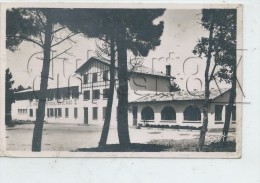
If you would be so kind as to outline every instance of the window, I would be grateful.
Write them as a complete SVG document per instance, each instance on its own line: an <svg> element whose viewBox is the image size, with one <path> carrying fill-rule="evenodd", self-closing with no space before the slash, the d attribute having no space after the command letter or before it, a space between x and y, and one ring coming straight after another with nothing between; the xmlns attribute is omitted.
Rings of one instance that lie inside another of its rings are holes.
<svg viewBox="0 0 260 183"><path fill-rule="evenodd" d="M109 79L109 72L108 71L104 71L103 74L103 79L104 81L108 81Z"/></svg>
<svg viewBox="0 0 260 183"><path fill-rule="evenodd" d="M98 119L98 108L97 107L93 107L93 118L94 120Z"/></svg>
<svg viewBox="0 0 260 183"><path fill-rule="evenodd" d="M84 74L83 79L83 83L86 84L88 83L88 74Z"/></svg>
<svg viewBox="0 0 260 183"><path fill-rule="evenodd" d="M32 117L33 117L33 109L30 109L29 112L29 116Z"/></svg>
<svg viewBox="0 0 260 183"><path fill-rule="evenodd" d="M100 97L100 90L93 90L93 99L99 99Z"/></svg>
<svg viewBox="0 0 260 183"><path fill-rule="evenodd" d="M22 109L22 114L27 114L27 109Z"/></svg>
<svg viewBox="0 0 260 183"><path fill-rule="evenodd" d="M56 107L54 110L55 114L55 119L58 115L58 109Z"/></svg>
<svg viewBox="0 0 260 183"><path fill-rule="evenodd" d="M201 121L201 113L198 107L194 106L191 106L187 107L184 111L184 120L189 121Z"/></svg>
<svg viewBox="0 0 260 183"><path fill-rule="evenodd" d="M222 117L223 105L215 105L215 121L222 121Z"/></svg>
<svg viewBox="0 0 260 183"><path fill-rule="evenodd" d="M103 107L103 119L105 119L106 115L106 107Z"/></svg>
<svg viewBox="0 0 260 183"><path fill-rule="evenodd" d="M84 100L89 100L90 98L90 91L88 90L86 91L84 91Z"/></svg>
<svg viewBox="0 0 260 183"><path fill-rule="evenodd" d="M62 112L61 108L58 108L58 117L61 117L62 116Z"/></svg>
<svg viewBox="0 0 260 183"><path fill-rule="evenodd" d="M69 116L69 109L67 108L65 108L65 118L68 118Z"/></svg>
<svg viewBox="0 0 260 183"><path fill-rule="evenodd" d="M236 121L236 106L233 106L232 111L232 121Z"/></svg>
<svg viewBox="0 0 260 183"><path fill-rule="evenodd" d="M61 109L62 108L55 108L55 117L58 118L62 116Z"/></svg>
<svg viewBox="0 0 260 183"><path fill-rule="evenodd" d="M50 117L54 117L54 109L52 107L50 110Z"/></svg>
<svg viewBox="0 0 260 183"><path fill-rule="evenodd" d="M97 82L97 73L93 73L92 78L92 82L94 82L92 83Z"/></svg>
<svg viewBox="0 0 260 183"><path fill-rule="evenodd" d="M78 116L78 108L74 108L74 118L77 118Z"/></svg>
<svg viewBox="0 0 260 183"><path fill-rule="evenodd" d="M109 93L109 89L104 89L103 92L103 98L106 99L108 98Z"/></svg>
<svg viewBox="0 0 260 183"><path fill-rule="evenodd" d="M161 112L161 120L176 120L176 114L175 110L171 107L170 106L166 106L166 108L165 106Z"/></svg>
<svg viewBox="0 0 260 183"><path fill-rule="evenodd" d="M141 113L141 119L144 120L154 120L154 112L152 108L150 107L147 107L143 108L143 109Z"/></svg>

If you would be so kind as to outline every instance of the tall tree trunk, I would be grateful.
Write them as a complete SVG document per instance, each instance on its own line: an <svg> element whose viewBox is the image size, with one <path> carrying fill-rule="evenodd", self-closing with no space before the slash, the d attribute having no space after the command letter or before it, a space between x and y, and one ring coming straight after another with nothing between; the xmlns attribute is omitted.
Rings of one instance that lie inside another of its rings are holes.
<svg viewBox="0 0 260 183"><path fill-rule="evenodd" d="M117 123L118 127L118 134L120 146L121 145L125 147L129 145L130 144L130 140L128 126L128 82L127 61L127 49L125 44L126 43L121 40L120 39L117 43L118 55L118 77L119 83L118 94L119 98L118 103L118 110L117 115L118 113L118 119Z"/></svg>
<svg viewBox="0 0 260 183"><path fill-rule="evenodd" d="M212 55L210 54L212 54L213 38L213 29L214 31L212 16L211 14L211 22L209 36L209 40L208 52L207 56L206 67L204 76L205 78L205 97L203 105L203 122L202 127L200 133L199 144L198 151L202 151L203 145L204 147L206 132L207 132L208 122L208 113L210 102L209 98L210 96L209 85L210 81L209 74L210 63Z"/></svg>
<svg viewBox="0 0 260 183"><path fill-rule="evenodd" d="M104 123L100 140L99 144L99 148L101 148L105 146L107 141L109 129L111 118L112 109L114 92L115 78L115 44L113 36L111 37L110 50L110 71L109 89L107 105L105 114L105 118Z"/></svg>
<svg viewBox="0 0 260 183"><path fill-rule="evenodd" d="M225 145L227 140L229 129L231 121L231 117L232 111L234 107L234 104L236 96L236 68L234 65L233 70L234 68L233 72L232 81L232 85L230 93L229 102L226 108L225 120L224 124L222 141L223 145Z"/></svg>
<svg viewBox="0 0 260 183"><path fill-rule="evenodd" d="M38 111L36 115L36 120L34 129L33 134L32 147L32 151L39 152L41 151L42 134L44 119L45 113L46 97L47 93L48 81L50 65L51 39L52 28L52 24L49 19L48 17L47 20L45 31L44 50L44 54L42 70L41 75L41 81L40 88L38 96L39 98L38 107Z"/></svg>

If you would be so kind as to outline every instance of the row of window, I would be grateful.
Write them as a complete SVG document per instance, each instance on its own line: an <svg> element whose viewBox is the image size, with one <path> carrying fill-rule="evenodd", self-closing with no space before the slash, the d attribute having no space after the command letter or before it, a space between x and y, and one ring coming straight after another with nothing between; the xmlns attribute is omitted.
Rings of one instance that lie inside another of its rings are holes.
<svg viewBox="0 0 260 183"><path fill-rule="evenodd" d="M98 79L100 78L100 81L108 81L109 79L109 71L105 71L98 73L84 74L83 77L83 84L87 84L91 82L94 83L98 82ZM102 77L99 77L97 76L99 75Z"/></svg>
<svg viewBox="0 0 260 183"><path fill-rule="evenodd" d="M47 108L47 116L48 118L52 118L53 117L58 118L62 117L62 108ZM93 112L92 116L93 120L97 120L98 118L98 107L93 107ZM19 115L23 115L27 114L27 109L18 109L18 113ZM65 118L69 118L69 108L65 108L64 115L65 113ZM74 108L74 118L78 118L78 108ZM33 109L29 109L29 116L32 117L33 117ZM106 107L103 107L103 120L105 117L106 111ZM37 109L36 110L37 112Z"/></svg>
<svg viewBox="0 0 260 183"><path fill-rule="evenodd" d="M27 114L27 109L18 109L18 113L19 115L23 115Z"/></svg>
<svg viewBox="0 0 260 183"><path fill-rule="evenodd" d="M62 109L60 108L47 108L47 114L48 118L52 118L53 117L57 118L62 117ZM92 119L95 120L99 119L98 118L98 107L93 107ZM65 118L69 118L69 108L65 108ZM74 108L74 118L78 118L78 108ZM107 107L103 107L103 119L105 118L106 108Z"/></svg>
<svg viewBox="0 0 260 183"><path fill-rule="evenodd" d="M100 95L104 96L103 97L103 99L107 99L109 94L109 89L103 89L103 93L100 93L100 90L98 89L94 90L93 91L92 99L100 99ZM84 96L83 94L84 100L90 100L90 90L86 90L85 92L84 90Z"/></svg>
<svg viewBox="0 0 260 183"><path fill-rule="evenodd" d="M222 117L223 111L224 106L222 105L215 105L215 121L223 121ZM231 115L232 121L235 121L236 119L236 106L234 106L232 112L231 110Z"/></svg>
<svg viewBox="0 0 260 183"><path fill-rule="evenodd" d="M27 115L28 111L27 109L18 109L18 115ZM29 116L32 117L33 117L33 109L29 109ZM36 108L36 110L37 110L37 109Z"/></svg>
<svg viewBox="0 0 260 183"><path fill-rule="evenodd" d="M98 118L98 107L93 107L92 119L95 120L99 119ZM103 119L105 119L106 113L106 107L103 107Z"/></svg>
<svg viewBox="0 0 260 183"><path fill-rule="evenodd" d="M184 116L184 120L187 121L201 121L201 114L200 109L196 106L190 106L185 109L183 114ZM161 112L161 120L176 120L176 112L174 108L170 106L167 106L163 108ZM142 109L141 115L141 119L144 120L154 120L154 112L152 108L150 107L146 107ZM223 119L222 120L223 105L216 105L215 108L215 121L222 121ZM236 119L236 108L234 105L232 112L232 121L235 121Z"/></svg>
<svg viewBox="0 0 260 183"><path fill-rule="evenodd" d="M187 121L201 121L201 113L198 107L196 106L190 106L185 109L183 114L184 116L184 120ZM162 109L161 114L161 120L176 120L176 112L174 108L170 106L167 106ZM141 119L144 120L154 120L154 112L152 108L148 106L148 107L143 108L141 114ZM47 108L47 117L50 118L54 117L57 118L62 117L62 108ZM223 106L224 105L215 105L215 121L222 121ZM93 107L92 114L92 119L97 121L98 117L98 107ZM232 121L236 121L236 108L234 105L232 112ZM19 115L23 115L27 114L27 109L18 109L18 113ZM78 108L74 108L74 118L78 118ZM68 118L69 116L69 108L65 108L65 117ZM33 109L29 109L29 116L33 118ZM103 107L103 120L105 117L106 111L106 107Z"/></svg>
<svg viewBox="0 0 260 183"><path fill-rule="evenodd" d="M195 106L188 106L184 111L184 120L187 121L200 121L201 119L201 114L199 108ZM167 106L163 108L161 112L161 120L176 120L176 112L174 108L170 106ZM154 112L152 108L150 107L144 107L141 113L141 119L144 120L154 120Z"/></svg>
<svg viewBox="0 0 260 183"><path fill-rule="evenodd" d="M62 117L62 108L47 108L47 116L48 118L52 118L53 117L58 118ZM64 114L65 112L65 118L68 118L69 116L69 108L65 108ZM74 108L74 118L78 118L78 108Z"/></svg>

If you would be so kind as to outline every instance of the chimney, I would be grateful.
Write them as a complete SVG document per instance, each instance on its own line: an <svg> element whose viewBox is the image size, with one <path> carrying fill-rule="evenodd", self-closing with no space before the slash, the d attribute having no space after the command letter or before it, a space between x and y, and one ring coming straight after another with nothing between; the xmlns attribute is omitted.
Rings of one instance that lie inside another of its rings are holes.
<svg viewBox="0 0 260 183"><path fill-rule="evenodd" d="M171 76L171 65L166 65L166 76Z"/></svg>

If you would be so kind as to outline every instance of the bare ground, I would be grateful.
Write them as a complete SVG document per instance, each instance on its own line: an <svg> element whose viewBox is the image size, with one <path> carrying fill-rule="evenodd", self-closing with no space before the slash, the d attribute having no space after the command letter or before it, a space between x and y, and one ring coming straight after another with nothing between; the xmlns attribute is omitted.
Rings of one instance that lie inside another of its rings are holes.
<svg viewBox="0 0 260 183"><path fill-rule="evenodd" d="M171 151L175 152L179 151L183 152L188 151L196 151L199 135L199 131L184 130L162 129L145 128L139 129L132 127L129 128L131 143L133 143L126 148L122 147L118 144L117 130L115 126L111 127L110 128L107 146L101 148L97 148L101 132L102 126L97 124L87 125L65 124L45 124L43 132L42 151L68 151L79 152L77 151L112 152L148 152ZM6 140L7 150L14 151L18 150L21 151L30 151L34 124L24 124L22 125L16 125L13 127L7 127L6 132ZM213 152L234 152L236 147L235 138L235 132L230 133L228 140L228 143L224 148L221 144L217 143L221 133L207 133L205 151Z"/></svg>

